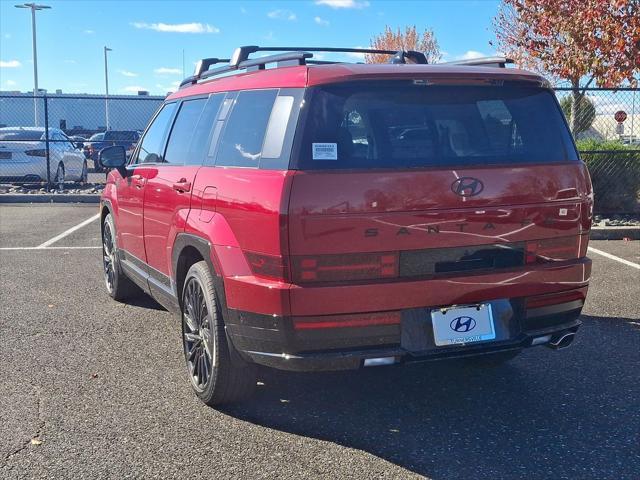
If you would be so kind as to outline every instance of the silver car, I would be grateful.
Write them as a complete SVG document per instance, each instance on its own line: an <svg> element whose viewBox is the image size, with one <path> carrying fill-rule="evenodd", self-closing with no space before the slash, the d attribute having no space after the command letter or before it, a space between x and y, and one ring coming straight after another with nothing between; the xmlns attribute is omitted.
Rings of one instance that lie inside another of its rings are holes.
<svg viewBox="0 0 640 480"><path fill-rule="evenodd" d="M41 127L6 127L0 129L0 180L43 181L47 179L47 162L45 129ZM49 152L51 180L58 184L70 180L74 181L86 182L88 172L86 159L82 149L77 147L61 130L49 128Z"/></svg>

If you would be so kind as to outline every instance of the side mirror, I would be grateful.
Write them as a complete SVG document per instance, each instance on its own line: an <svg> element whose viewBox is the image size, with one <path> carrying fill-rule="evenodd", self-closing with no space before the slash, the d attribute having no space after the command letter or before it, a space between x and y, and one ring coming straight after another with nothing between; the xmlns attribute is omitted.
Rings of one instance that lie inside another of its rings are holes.
<svg viewBox="0 0 640 480"><path fill-rule="evenodd" d="M118 170L122 177L126 177L127 173L125 166L127 160L125 147L121 146L110 146L99 151L98 160L101 165L106 168L110 168Z"/></svg>
<svg viewBox="0 0 640 480"><path fill-rule="evenodd" d="M75 148L80 149L82 149L84 147L84 143L82 142L75 142L74 144Z"/></svg>

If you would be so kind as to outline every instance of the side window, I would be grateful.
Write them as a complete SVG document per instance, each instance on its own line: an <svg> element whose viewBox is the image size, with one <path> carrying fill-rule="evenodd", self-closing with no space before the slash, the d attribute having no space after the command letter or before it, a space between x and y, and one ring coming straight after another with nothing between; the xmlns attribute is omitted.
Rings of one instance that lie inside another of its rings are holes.
<svg viewBox="0 0 640 480"><path fill-rule="evenodd" d="M181 165L194 162L188 160L189 154L189 149L195 128L204 106L206 102L206 98L184 101L181 105L168 138L164 161L166 163Z"/></svg>
<svg viewBox="0 0 640 480"><path fill-rule="evenodd" d="M216 161L216 165L229 166L258 167L262 152L263 141L275 99L277 94L277 90L257 90L255 91L244 91L239 93L222 134Z"/></svg>
<svg viewBox="0 0 640 480"><path fill-rule="evenodd" d="M192 139L187 159L187 163L201 165L207 154L209 138L214 126L220 107L225 96L224 92L210 96L206 103L193 132Z"/></svg>
<svg viewBox="0 0 640 480"><path fill-rule="evenodd" d="M158 163L163 161L162 154L164 139L175 109L176 103L165 104L157 115L149 127L144 136L136 158L132 158L131 164L150 163Z"/></svg>

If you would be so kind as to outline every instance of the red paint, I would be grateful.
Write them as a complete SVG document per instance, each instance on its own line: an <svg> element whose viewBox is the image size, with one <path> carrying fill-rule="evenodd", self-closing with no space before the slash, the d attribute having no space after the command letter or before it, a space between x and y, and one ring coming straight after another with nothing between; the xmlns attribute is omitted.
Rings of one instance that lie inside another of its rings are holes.
<svg viewBox="0 0 640 480"><path fill-rule="evenodd" d="M337 320L320 326L357 326L376 313L423 307L471 303L496 299L551 295L568 290L586 292L592 265L585 256L591 222L592 192L588 172L583 163L450 169L438 168L392 171L285 171L244 168L153 166L134 168L126 179L112 171L104 195L115 213L119 246L175 280L171 263L176 235L184 231L209 241L213 266L223 278L227 306L236 310L278 316L310 316L372 313L365 320ZM302 66L247 73L200 84L175 92L169 100L209 93L244 89L300 87L354 79L427 78L447 82L462 75L470 82L503 79L543 82L540 77L513 69L392 65L336 65L322 68ZM436 278L405 279L399 276L399 257L407 251L488 245L508 245L520 242L527 245L527 265L496 271L452 274ZM451 186L460 177L480 178L485 188L477 195L464 198L453 193ZM321 320L305 320L297 329L318 328ZM552 239L569 238L569 244L554 247ZM541 251L547 252L548 262L536 262ZM330 263L343 255L343 265ZM373 271L372 277L355 272Z"/></svg>

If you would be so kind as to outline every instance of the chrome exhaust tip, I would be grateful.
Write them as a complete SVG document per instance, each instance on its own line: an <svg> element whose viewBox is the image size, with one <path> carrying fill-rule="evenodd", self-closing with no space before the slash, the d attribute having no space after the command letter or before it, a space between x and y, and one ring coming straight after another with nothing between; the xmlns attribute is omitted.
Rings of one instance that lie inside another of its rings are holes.
<svg viewBox="0 0 640 480"><path fill-rule="evenodd" d="M549 342L547 346L552 349L557 350L566 348L570 346L573 342L575 338L575 332L568 332L552 338L550 342Z"/></svg>

